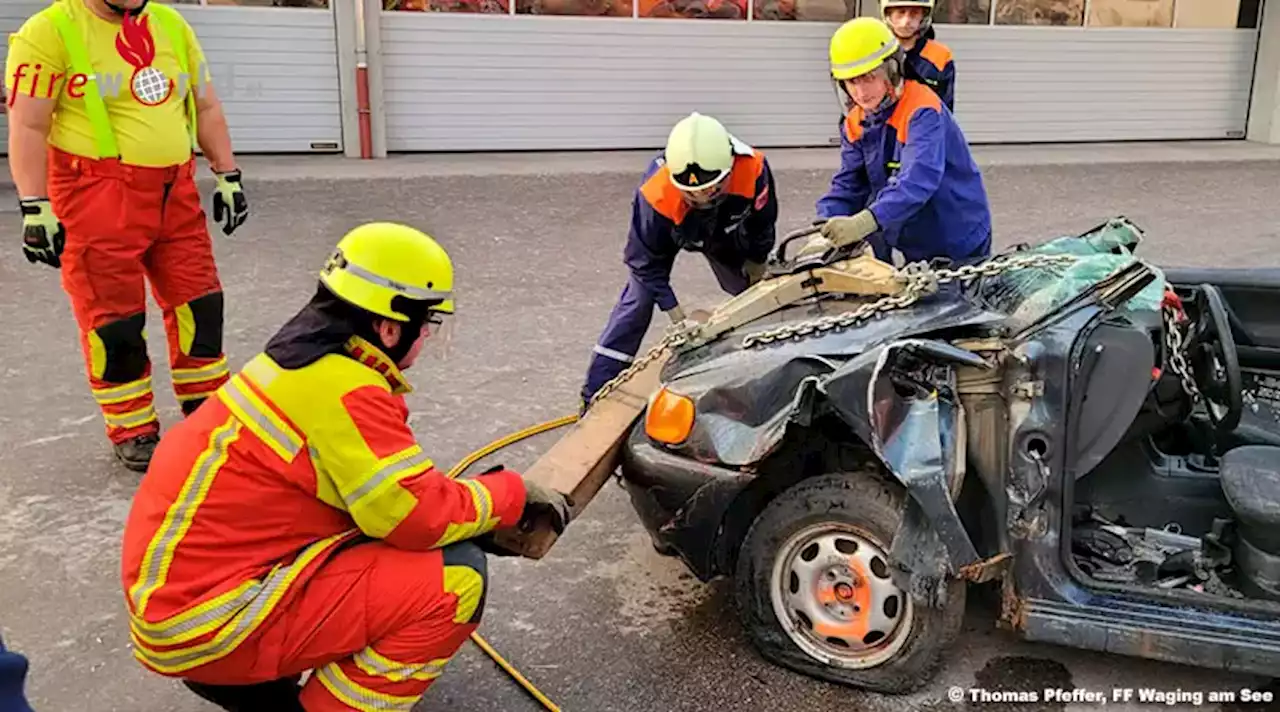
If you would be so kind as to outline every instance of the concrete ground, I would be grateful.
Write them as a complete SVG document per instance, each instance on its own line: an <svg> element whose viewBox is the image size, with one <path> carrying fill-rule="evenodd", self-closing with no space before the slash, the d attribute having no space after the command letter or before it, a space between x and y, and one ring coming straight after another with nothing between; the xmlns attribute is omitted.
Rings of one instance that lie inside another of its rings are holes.
<svg viewBox="0 0 1280 712"><path fill-rule="evenodd" d="M501 165L478 176L386 173L381 178L255 181L252 169L268 163L246 160L252 218L235 236L215 238L228 301L226 343L234 366L244 363L310 295L316 270L342 232L366 220L393 219L424 227L447 244L457 263L459 322L451 353L410 371L418 389L410 397L412 423L429 451L445 466L502 434L572 411L590 349L625 279L620 257L632 189L643 164L619 166L621 172L502 175ZM1035 690L1048 686L1110 692L1113 688L1214 691L1266 685L1266 680L1019 642L991 626L992 611L975 600L964 633L932 686L910 697L887 698L820 683L764 663L747 644L737 624L726 584L698 584L676 561L655 555L620 489L610 484L543 562L495 559L483 635L564 709L602 712L644 710L951 710L950 686ZM196 712L213 709L168 680L145 673L132 659L119 580L119 535L139 478L113 462L102 436L100 418L84 383L73 321L53 270L27 264L16 244L17 214L8 215L14 244L0 253L0 320L9 336L0 343L0 571L0 629L7 644L31 656L31 700L40 711ZM1275 202L1280 160L991 166L986 173L1000 245L1083 231L1114 215L1126 214L1150 231L1144 254L1168 265L1279 266L1280 223ZM421 712L540 709L488 659L468 644L418 708ZM829 169L781 168L778 175L783 230L806 223ZM719 299L708 269L694 255L677 264L675 286L687 305ZM556 437L553 433L513 448L487 463L526 468ZM156 363L158 397L166 423L178 417L164 363ZM1006 710L1063 710L1097 705L991 705ZM161 358L161 321L152 309L152 357ZM1246 709L1209 703L1172 709Z"/></svg>

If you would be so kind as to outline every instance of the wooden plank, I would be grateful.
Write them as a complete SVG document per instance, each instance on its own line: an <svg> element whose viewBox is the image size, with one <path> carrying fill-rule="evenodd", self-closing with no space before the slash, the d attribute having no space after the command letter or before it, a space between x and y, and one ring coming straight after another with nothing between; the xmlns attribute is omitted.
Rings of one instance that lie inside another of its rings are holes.
<svg viewBox="0 0 1280 712"><path fill-rule="evenodd" d="M591 407L582 419L523 474L532 481L570 495L574 502L573 512L576 519L604 485L619 464L622 444L647 406L649 398L660 386L660 377L663 366L669 357L669 353L655 359ZM505 549L531 559L540 559L547 554L558 538L548 524L541 523L529 533L512 528L494 532L494 542Z"/></svg>

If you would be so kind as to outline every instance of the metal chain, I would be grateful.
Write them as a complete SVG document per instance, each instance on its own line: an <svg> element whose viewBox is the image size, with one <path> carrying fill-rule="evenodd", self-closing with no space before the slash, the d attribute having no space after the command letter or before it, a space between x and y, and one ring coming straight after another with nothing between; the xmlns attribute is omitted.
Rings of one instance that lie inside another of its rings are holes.
<svg viewBox="0 0 1280 712"><path fill-rule="evenodd" d="M742 347L749 348L792 339L797 340L852 326L879 314L906 307L914 303L921 297L936 290L936 286L954 282L969 283L978 278L998 275L1017 270L1071 263L1077 260L1077 256L1066 254L1051 255L1035 255L999 258L985 262L952 269L932 270L922 263L909 264L904 271L907 281L904 291L860 306L852 310L774 329L747 335L743 338Z"/></svg>
<svg viewBox="0 0 1280 712"><path fill-rule="evenodd" d="M1185 351L1184 338L1177 324L1177 313L1172 305L1166 303L1162 308L1162 318L1165 326L1166 344L1169 354L1170 367L1179 378L1183 389L1195 402L1201 401L1202 396L1185 359Z"/></svg>
<svg viewBox="0 0 1280 712"><path fill-rule="evenodd" d="M688 336L686 332L669 328L664 338L642 356L638 358L629 366L612 379L608 381L598 390L588 403L588 407L592 406L598 401L604 398L613 390L628 380L650 363L660 357L665 350L678 348L688 341Z"/></svg>

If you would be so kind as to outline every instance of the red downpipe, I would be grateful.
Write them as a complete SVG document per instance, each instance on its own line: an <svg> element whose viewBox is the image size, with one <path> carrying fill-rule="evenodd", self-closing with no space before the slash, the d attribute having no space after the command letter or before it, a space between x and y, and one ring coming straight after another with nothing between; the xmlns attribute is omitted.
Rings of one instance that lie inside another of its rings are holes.
<svg viewBox="0 0 1280 712"><path fill-rule="evenodd" d="M369 94L368 69L366 62L359 62L356 69L356 81L360 150L362 159L369 159L373 158L371 123L371 111Z"/></svg>

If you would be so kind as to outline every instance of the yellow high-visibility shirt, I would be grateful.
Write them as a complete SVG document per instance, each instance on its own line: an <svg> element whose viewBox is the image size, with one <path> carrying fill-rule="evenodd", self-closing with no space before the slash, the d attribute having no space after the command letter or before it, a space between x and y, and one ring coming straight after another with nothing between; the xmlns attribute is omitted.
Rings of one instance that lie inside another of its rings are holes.
<svg viewBox="0 0 1280 712"><path fill-rule="evenodd" d="M123 163L142 166L168 166L180 164L192 157L192 141L183 99L189 91L202 90L211 79L204 53L190 25L183 21L190 77L184 75L176 53L160 25L147 10L136 24L112 23L93 14L81 0L61 0L80 29L100 87ZM83 97L91 88L85 77L68 76L69 58L56 27L48 17L39 14L29 19L9 40L5 84L10 103L16 93L57 100L49 144L70 153L91 158L97 157L97 145Z"/></svg>

